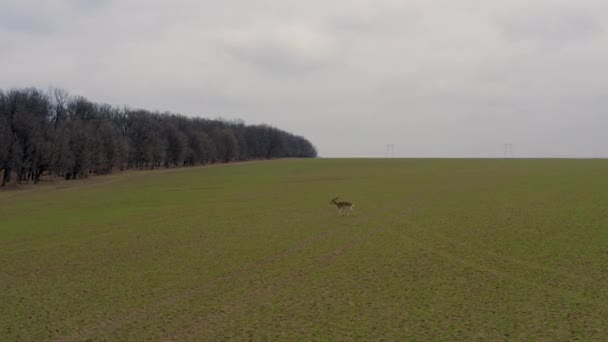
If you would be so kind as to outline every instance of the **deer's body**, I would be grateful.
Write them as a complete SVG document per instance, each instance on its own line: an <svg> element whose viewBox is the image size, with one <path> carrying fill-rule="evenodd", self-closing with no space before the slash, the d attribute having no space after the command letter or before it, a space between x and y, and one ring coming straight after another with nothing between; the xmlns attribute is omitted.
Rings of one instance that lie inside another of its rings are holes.
<svg viewBox="0 0 608 342"><path fill-rule="evenodd" d="M331 204L335 205L338 210L339 215L342 215L345 211L347 214L348 217L352 211L354 204L349 202L342 202L344 201L339 202L336 200L340 197L336 197L330 201L330 205Z"/></svg>

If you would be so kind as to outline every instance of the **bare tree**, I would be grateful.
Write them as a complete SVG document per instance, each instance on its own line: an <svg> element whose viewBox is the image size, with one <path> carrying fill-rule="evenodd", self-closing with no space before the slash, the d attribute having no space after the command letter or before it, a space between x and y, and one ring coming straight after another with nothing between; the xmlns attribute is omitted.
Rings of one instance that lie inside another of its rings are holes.
<svg viewBox="0 0 608 342"><path fill-rule="evenodd" d="M316 149L308 140L266 125L248 126L241 120L228 121L219 119L190 118L174 114L135 110L94 103L82 97L70 97L66 91L61 89L52 89L46 93L33 88L0 91L0 171L2 175L2 185L12 181L13 176L19 182L38 182L44 174L52 174L69 179L87 177L89 173L101 174L111 172L115 169L136 168L153 168L161 166L189 166L217 162L229 162L239 160L288 157L316 157Z"/></svg>

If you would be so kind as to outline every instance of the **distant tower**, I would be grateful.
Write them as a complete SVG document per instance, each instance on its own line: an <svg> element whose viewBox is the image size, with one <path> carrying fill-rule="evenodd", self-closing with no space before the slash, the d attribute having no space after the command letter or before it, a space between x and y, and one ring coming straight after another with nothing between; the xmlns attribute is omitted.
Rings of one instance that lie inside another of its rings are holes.
<svg viewBox="0 0 608 342"><path fill-rule="evenodd" d="M386 147L386 157L389 158L394 158L395 145L393 144L387 144Z"/></svg>
<svg viewBox="0 0 608 342"><path fill-rule="evenodd" d="M504 146L504 158L512 158L513 156L513 145L510 143L505 143Z"/></svg>

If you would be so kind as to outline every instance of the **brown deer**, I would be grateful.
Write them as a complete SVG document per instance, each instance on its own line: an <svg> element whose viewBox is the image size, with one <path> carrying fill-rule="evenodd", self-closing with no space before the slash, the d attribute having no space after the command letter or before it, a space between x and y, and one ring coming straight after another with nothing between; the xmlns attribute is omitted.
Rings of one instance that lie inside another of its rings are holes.
<svg viewBox="0 0 608 342"><path fill-rule="evenodd" d="M337 201L339 197L336 197L330 201L330 204L332 204L336 206L338 210L339 215L342 215L345 211L347 212L347 216L349 216L352 211L354 204L349 202L337 202Z"/></svg>

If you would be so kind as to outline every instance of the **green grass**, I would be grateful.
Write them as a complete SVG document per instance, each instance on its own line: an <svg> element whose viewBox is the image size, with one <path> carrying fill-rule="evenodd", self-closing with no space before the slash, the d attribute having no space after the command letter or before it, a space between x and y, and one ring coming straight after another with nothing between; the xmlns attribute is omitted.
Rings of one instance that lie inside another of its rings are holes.
<svg viewBox="0 0 608 342"><path fill-rule="evenodd" d="M95 340L353 340L602 340L608 336L608 161L604 160L288 160L155 172L133 172L103 177L87 182L64 182L21 191L0 191L0 341ZM356 204L353 216L341 218L327 202L337 193Z"/></svg>

